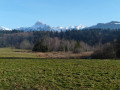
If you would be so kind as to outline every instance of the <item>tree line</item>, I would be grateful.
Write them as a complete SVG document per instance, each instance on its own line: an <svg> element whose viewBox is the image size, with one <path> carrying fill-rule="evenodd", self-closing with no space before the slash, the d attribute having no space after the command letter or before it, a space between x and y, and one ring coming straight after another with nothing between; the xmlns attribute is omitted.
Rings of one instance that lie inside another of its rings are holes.
<svg viewBox="0 0 120 90"><path fill-rule="evenodd" d="M116 41L119 38L120 34L120 30L116 29L118 30L101 29L85 29L83 30L70 30L58 32L52 31L33 31L25 32L21 30L5 31L0 31L0 47L11 47L23 49L29 49L35 51L35 46L39 47L39 49L38 51L43 48L47 51L64 51L64 52L68 51L72 51L76 53L76 52L89 51L95 51L102 48L108 43Z"/></svg>

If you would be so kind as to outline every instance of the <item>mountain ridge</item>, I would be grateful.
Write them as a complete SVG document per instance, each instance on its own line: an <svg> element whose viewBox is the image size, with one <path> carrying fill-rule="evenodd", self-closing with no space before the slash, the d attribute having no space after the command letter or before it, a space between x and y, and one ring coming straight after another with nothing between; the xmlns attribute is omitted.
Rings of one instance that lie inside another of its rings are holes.
<svg viewBox="0 0 120 90"><path fill-rule="evenodd" d="M112 22L104 23L99 23L96 25L94 25L87 28L94 28L107 29L120 29L120 22L116 21L110 21Z"/></svg>
<svg viewBox="0 0 120 90"><path fill-rule="evenodd" d="M18 30L31 31L42 31L40 30L49 31L59 31L64 30L62 31L75 29L80 30L86 27L84 27L84 26L80 24L81 25L76 26L64 27L59 26L61 27L52 27L49 25L45 24L39 20L31 27L21 27L16 29Z"/></svg>
<svg viewBox="0 0 120 90"><path fill-rule="evenodd" d="M120 29L120 22L116 21L112 21L107 23L99 23L95 25L88 27L86 27L80 24L81 25L75 26L63 27L59 26L61 27L51 27L51 26L46 24L39 20L32 26L30 27L24 27L16 28L15 30L31 31L42 31L40 30L45 31L59 31L63 30L61 31L72 30L80 30L97 28L102 29ZM7 31L13 30L5 27L0 27L0 30L9 30Z"/></svg>

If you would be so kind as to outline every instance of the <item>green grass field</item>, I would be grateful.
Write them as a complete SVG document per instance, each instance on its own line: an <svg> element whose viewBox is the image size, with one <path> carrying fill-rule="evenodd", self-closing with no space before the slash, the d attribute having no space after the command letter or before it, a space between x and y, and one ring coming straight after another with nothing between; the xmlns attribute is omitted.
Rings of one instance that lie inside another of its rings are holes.
<svg viewBox="0 0 120 90"><path fill-rule="evenodd" d="M17 49L5 48L0 48L0 58L41 58L39 57L34 53L26 53L28 52L32 52L28 50Z"/></svg>
<svg viewBox="0 0 120 90"><path fill-rule="evenodd" d="M2 89L9 90L7 89L15 90L13 89L20 90L34 90L32 89L39 90L59 90L57 89L64 90L84 90L88 89L103 90L111 90L115 89L119 90L120 88L120 61L118 60L93 60L73 59L42 59L38 58L34 53L32 56L32 53L22 53L16 52L16 50L15 49L3 48L1 49L0 50L0 90ZM22 59L17 57L24 57L27 59ZM7 59L10 57L15 57L17 58ZM4 57L8 57L8 58L1 59Z"/></svg>

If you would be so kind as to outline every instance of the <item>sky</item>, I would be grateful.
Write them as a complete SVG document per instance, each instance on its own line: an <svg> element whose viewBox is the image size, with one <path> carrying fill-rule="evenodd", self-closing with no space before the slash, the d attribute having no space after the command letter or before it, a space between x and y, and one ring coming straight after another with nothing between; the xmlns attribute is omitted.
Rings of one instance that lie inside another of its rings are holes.
<svg viewBox="0 0 120 90"><path fill-rule="evenodd" d="M56 27L57 26L61 26L65 27L66 26L77 25L81 24L85 26L89 26L94 25L98 23L104 23L112 21L120 21L120 0L0 0L0 26L4 26L12 29L14 28L32 26L36 21L40 20L49 25L52 26Z"/></svg>

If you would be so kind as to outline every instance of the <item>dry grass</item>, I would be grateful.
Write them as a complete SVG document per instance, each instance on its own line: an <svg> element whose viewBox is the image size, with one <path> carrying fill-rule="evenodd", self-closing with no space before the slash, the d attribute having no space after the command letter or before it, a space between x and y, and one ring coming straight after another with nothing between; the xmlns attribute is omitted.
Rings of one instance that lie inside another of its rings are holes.
<svg viewBox="0 0 120 90"><path fill-rule="evenodd" d="M66 59L64 58L68 59L73 58L71 59L75 58L73 59L80 58L86 58L90 57L93 52L83 52L79 53L65 52L48 52L46 53L38 52L36 53L39 57L44 58L57 58L55 59L60 58L62 58Z"/></svg>
<svg viewBox="0 0 120 90"><path fill-rule="evenodd" d="M8 48L0 48L0 58L8 57L12 57L15 58L13 57L18 58L16 57L23 58L47 58L62 59L77 59L81 58L82 59L87 58L91 56L92 52L83 52L79 53L65 52L45 52L47 53L39 52L33 52L29 50L14 49Z"/></svg>

